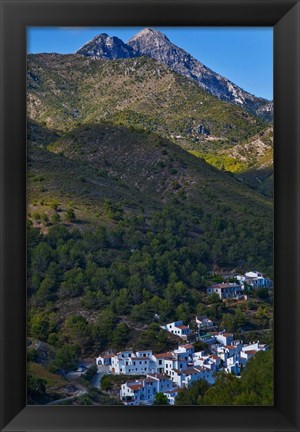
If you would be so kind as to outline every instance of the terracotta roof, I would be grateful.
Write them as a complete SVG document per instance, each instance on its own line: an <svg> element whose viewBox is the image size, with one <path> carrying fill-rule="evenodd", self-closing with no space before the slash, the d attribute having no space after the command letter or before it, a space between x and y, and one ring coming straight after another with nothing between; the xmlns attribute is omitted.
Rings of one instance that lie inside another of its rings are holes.
<svg viewBox="0 0 300 432"><path fill-rule="evenodd" d="M155 378L161 379L165 379L167 378L166 375L159 373L154 373L152 374L148 374L148 376Z"/></svg>
<svg viewBox="0 0 300 432"><path fill-rule="evenodd" d="M177 326L177 328L181 329L185 329L189 328L185 325L179 325L181 326Z"/></svg>
<svg viewBox="0 0 300 432"><path fill-rule="evenodd" d="M237 347L230 345L226 345L226 348L230 349L234 349Z"/></svg>
<svg viewBox="0 0 300 432"><path fill-rule="evenodd" d="M233 336L233 334L232 333L228 333L225 332L222 334L226 337Z"/></svg>
<svg viewBox="0 0 300 432"><path fill-rule="evenodd" d="M182 375L182 371L179 370L175 368L173 368L173 371L177 373L178 375Z"/></svg>
<svg viewBox="0 0 300 432"><path fill-rule="evenodd" d="M246 354L254 355L258 352L255 350L248 350L243 352L247 353Z"/></svg>
<svg viewBox="0 0 300 432"><path fill-rule="evenodd" d="M216 284L209 287L210 288L216 288L220 289L233 288L239 287L240 289L240 285L238 284L221 283L217 284Z"/></svg>
<svg viewBox="0 0 300 432"><path fill-rule="evenodd" d="M142 384L136 383L138 384L127 384L127 385L131 390L136 391L142 388L143 387Z"/></svg>
<svg viewBox="0 0 300 432"><path fill-rule="evenodd" d="M148 383L152 382L156 382L158 381L153 378L149 377L148 376L145 380L144 378L144 382Z"/></svg>
<svg viewBox="0 0 300 432"><path fill-rule="evenodd" d="M194 368L189 368L191 369L186 369L182 371L183 374L188 375L193 375L199 373L199 370L198 370Z"/></svg>
<svg viewBox="0 0 300 432"><path fill-rule="evenodd" d="M157 354L154 354L155 359L156 358L172 358L173 356L173 354L169 352L165 353Z"/></svg>
<svg viewBox="0 0 300 432"><path fill-rule="evenodd" d="M220 357L216 355L211 355L210 357L216 360L220 359Z"/></svg>
<svg viewBox="0 0 300 432"><path fill-rule="evenodd" d="M187 344L185 345L181 345L181 347L188 348L193 348L193 345L191 344Z"/></svg>

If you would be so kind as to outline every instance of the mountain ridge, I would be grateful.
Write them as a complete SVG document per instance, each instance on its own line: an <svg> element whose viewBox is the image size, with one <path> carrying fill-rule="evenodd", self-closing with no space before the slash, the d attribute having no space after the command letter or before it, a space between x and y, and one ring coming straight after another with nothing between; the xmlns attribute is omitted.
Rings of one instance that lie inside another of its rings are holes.
<svg viewBox="0 0 300 432"><path fill-rule="evenodd" d="M127 45L117 37L118 43L123 48L120 48L120 57L117 57L117 50L113 51L109 54L106 42L108 35L104 41L98 38L104 35L99 35L82 47L75 53L83 55L90 56L95 59L100 58L113 59L120 58L132 58L145 55L165 65L174 71L197 83L197 84L206 91L224 101L238 105L250 112L258 116L266 121L271 121L273 114L273 102L260 97L257 97L242 89L231 81L210 69L186 51L172 43L165 34L157 30L145 28L129 39ZM124 51L126 52L126 56L124 57Z"/></svg>

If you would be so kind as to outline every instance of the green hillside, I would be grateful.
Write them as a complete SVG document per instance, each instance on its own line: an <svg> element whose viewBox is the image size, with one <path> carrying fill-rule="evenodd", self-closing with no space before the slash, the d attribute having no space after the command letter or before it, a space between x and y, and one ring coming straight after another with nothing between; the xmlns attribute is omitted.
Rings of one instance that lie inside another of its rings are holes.
<svg viewBox="0 0 300 432"><path fill-rule="evenodd" d="M117 350L127 347L150 347L160 352L175 346L179 342L169 338L153 320L154 313L160 315L160 323L176 319L191 320L197 312L206 310L214 320L220 320L227 309L218 305L210 309L201 290L211 283L210 269L257 268L272 274L272 207L269 201L234 179L230 174L221 172L170 142L155 135L107 125L89 125L69 133L45 147L29 143L28 216L28 258L29 334L54 346L57 351L50 370L55 371L64 364L67 369L79 356L94 355L108 348ZM63 358L71 359L62 364L60 346L70 345Z"/></svg>
<svg viewBox="0 0 300 432"><path fill-rule="evenodd" d="M273 197L273 127L266 127L263 131L244 141L231 147L224 149L216 149L209 152L191 150L190 152L220 170L234 173L236 178L266 196Z"/></svg>
<svg viewBox="0 0 300 432"><path fill-rule="evenodd" d="M234 266L241 262L248 262L254 251L250 247L251 239L256 238L257 243L266 242L270 245L268 256L263 257L264 269L271 265L272 219L272 205L269 201L234 179L229 173L221 172L172 143L154 134L133 131L126 128L103 125L89 125L68 133L45 148L31 146L29 154L29 209L33 219L36 212L48 212L49 220L53 215L53 202L57 202L64 211L73 206L81 222L77 224L84 229L88 224L96 222L110 224L127 217L142 215L150 223L155 211L162 211L166 205L174 207L175 214L178 210L187 223L187 229L192 238L204 239L210 242L222 241L222 249L211 259L211 263ZM226 253L235 250L231 259L226 258ZM213 254L207 244L207 256ZM243 242L238 236L243 231ZM212 233L214 238L210 239Z"/></svg>
<svg viewBox="0 0 300 432"><path fill-rule="evenodd" d="M30 118L52 129L67 131L78 125L103 122L148 130L155 132L187 149L206 151L231 146L254 135L265 128L265 123L236 106L221 101L202 90L194 83L147 57L123 60L93 60L76 55L40 54L28 56L28 109Z"/></svg>

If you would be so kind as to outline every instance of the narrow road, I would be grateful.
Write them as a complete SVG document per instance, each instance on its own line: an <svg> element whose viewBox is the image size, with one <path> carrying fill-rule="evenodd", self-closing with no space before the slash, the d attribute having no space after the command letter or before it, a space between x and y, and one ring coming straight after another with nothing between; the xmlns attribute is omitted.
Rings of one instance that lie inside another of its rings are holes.
<svg viewBox="0 0 300 432"><path fill-rule="evenodd" d="M98 364L98 371L96 375L94 377L92 381L93 386L98 389L100 390L101 388L101 380L103 376L108 374L109 372L109 366L99 366Z"/></svg>
<svg viewBox="0 0 300 432"><path fill-rule="evenodd" d="M88 390L84 388L80 389L79 389L77 393L71 396L64 398L52 401L45 405L56 405L61 403L62 402L74 399L75 398L79 397L89 392L88 391Z"/></svg>

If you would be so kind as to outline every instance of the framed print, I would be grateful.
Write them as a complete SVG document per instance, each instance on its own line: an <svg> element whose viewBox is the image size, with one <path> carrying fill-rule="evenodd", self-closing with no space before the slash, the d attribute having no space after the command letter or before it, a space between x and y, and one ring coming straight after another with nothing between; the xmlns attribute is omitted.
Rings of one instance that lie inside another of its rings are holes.
<svg viewBox="0 0 300 432"><path fill-rule="evenodd" d="M299 132L299 2L268 1L204 2L56 1L1 1L2 24L1 213L1 430L185 430L299 430L299 320L297 312L299 304L299 207L298 202ZM261 91L256 86L260 75L266 79ZM274 47L274 87L272 67L272 43Z"/></svg>

